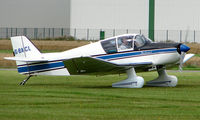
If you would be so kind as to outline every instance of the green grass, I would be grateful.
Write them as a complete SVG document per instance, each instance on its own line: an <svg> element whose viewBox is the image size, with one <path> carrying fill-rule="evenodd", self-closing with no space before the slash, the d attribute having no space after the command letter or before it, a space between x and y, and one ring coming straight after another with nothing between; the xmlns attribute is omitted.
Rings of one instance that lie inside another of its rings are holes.
<svg viewBox="0 0 200 120"><path fill-rule="evenodd" d="M10 50L0 50L0 53L12 53L14 51Z"/></svg>
<svg viewBox="0 0 200 120"><path fill-rule="evenodd" d="M183 120L194 119L200 119L200 72L169 73L177 76L179 80L178 86L173 88L159 87L146 87L139 89L113 88L111 86L112 83L126 78L126 75L91 76L74 76L66 77L42 76L32 77L25 86L19 86L18 83L26 77L19 74L14 71L0 71L0 120L39 120L39 119L43 120L84 119L89 119L93 120L100 119L148 119L152 120L167 119L165 120L174 119L179 119ZM143 76L146 81L151 80L158 75L154 72L150 72L146 73L140 73L137 75Z"/></svg>
<svg viewBox="0 0 200 120"><path fill-rule="evenodd" d="M200 54L195 54L196 57L200 57Z"/></svg>
<svg viewBox="0 0 200 120"><path fill-rule="evenodd" d="M187 66L183 66L182 69L185 70L196 70L200 71L200 67L191 65L185 65ZM179 70L179 67L177 66L173 67L168 69L169 70Z"/></svg>

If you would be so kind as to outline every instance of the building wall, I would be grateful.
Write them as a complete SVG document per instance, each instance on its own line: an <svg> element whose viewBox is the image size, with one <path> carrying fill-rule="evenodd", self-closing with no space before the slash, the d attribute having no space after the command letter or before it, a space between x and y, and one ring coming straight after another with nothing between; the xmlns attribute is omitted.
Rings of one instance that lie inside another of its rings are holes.
<svg viewBox="0 0 200 120"><path fill-rule="evenodd" d="M71 3L71 28L89 28L98 29L103 28L114 29L112 28L119 29L147 29L148 27L148 1L146 0L72 0Z"/></svg>
<svg viewBox="0 0 200 120"><path fill-rule="evenodd" d="M14 28L18 27L19 28L42 28L46 27L47 28L51 28L55 27L60 28L64 27L65 28L70 27L70 0L0 0L0 27L5 27Z"/></svg>
<svg viewBox="0 0 200 120"><path fill-rule="evenodd" d="M200 13L199 15L200 7L200 0L155 0L155 6L156 11L155 16L156 14L155 21L155 26L157 30L167 30L165 29L174 30L200 30Z"/></svg>
<svg viewBox="0 0 200 120"><path fill-rule="evenodd" d="M102 28L119 29L148 29L148 0L72 0L71 6L71 28L93 28L98 29ZM155 29L158 30L188 30L186 29L193 30L200 30L200 13L199 15L200 7L200 0L155 0Z"/></svg>
<svg viewBox="0 0 200 120"><path fill-rule="evenodd" d="M148 30L148 0L0 0L0 27L19 28L55 28L70 28L99 29L144 29ZM200 13L199 15L200 8L200 0L155 0L155 8L156 12L155 17L155 26L156 30L188 30L200 30Z"/></svg>

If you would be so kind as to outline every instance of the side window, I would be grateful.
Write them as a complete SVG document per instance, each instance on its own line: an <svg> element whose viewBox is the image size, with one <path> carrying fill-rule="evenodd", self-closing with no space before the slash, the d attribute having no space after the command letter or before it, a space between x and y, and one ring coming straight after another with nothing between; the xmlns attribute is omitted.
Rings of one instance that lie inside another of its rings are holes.
<svg viewBox="0 0 200 120"><path fill-rule="evenodd" d="M116 39L115 38L113 39L106 40L101 42L101 44L106 53L113 53L117 52L116 43Z"/></svg>
<svg viewBox="0 0 200 120"><path fill-rule="evenodd" d="M132 47L133 43L131 42L133 42L132 38L134 37L129 36L125 36L123 37L119 37L118 40L118 50L120 51L124 51L128 50L133 49L133 45Z"/></svg>

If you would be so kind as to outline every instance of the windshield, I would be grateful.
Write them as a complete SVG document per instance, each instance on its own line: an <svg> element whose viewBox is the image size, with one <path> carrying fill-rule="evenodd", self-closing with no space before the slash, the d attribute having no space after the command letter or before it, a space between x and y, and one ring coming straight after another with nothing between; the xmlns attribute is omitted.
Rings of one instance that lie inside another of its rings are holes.
<svg viewBox="0 0 200 120"><path fill-rule="evenodd" d="M117 52L116 41L116 40L114 37L113 39L109 39L101 42L102 46L106 53L113 53Z"/></svg>

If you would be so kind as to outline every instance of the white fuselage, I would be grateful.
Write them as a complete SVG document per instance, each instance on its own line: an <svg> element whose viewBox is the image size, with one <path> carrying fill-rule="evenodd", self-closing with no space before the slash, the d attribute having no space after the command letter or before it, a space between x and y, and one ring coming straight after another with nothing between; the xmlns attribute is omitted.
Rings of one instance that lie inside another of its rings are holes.
<svg viewBox="0 0 200 120"><path fill-rule="evenodd" d="M159 65L163 65L176 63L178 62L180 58L180 54L178 54L176 48L168 48L152 50L136 51L130 50L132 51L127 51L119 52L112 54L106 54L106 53L102 47L100 41L93 43L69 50L63 52L55 53L46 53L42 54L43 56L43 57L54 60L57 59L61 59L65 60L73 58L86 57L91 57L99 59L113 63L118 64L126 64L138 62L152 62L154 66Z"/></svg>

